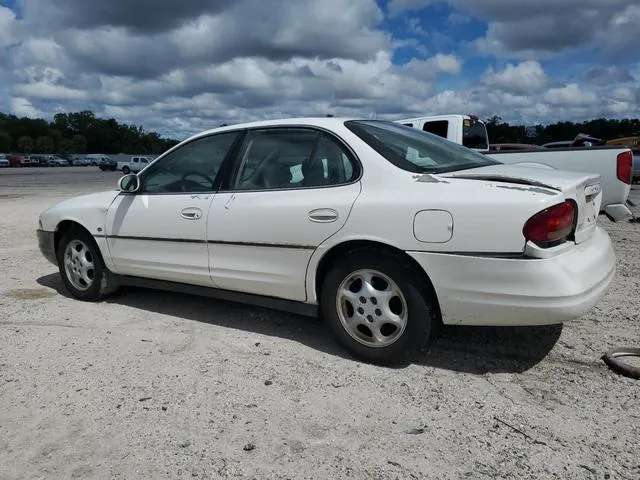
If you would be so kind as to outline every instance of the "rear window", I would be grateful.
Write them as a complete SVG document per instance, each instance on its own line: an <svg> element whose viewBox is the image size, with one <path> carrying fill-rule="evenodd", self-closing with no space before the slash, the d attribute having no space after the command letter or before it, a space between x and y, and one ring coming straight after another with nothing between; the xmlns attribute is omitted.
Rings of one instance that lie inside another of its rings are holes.
<svg viewBox="0 0 640 480"><path fill-rule="evenodd" d="M470 119L463 119L463 145L468 148L479 149L488 149L488 135L485 124L481 121Z"/></svg>
<svg viewBox="0 0 640 480"><path fill-rule="evenodd" d="M437 121L433 121L425 122L423 129L425 131L439 136L444 138L448 138L448 130L449 122L446 120L439 120Z"/></svg>
<svg viewBox="0 0 640 480"><path fill-rule="evenodd" d="M391 163L405 170L418 173L442 173L491 165L501 164L489 157L432 134L428 133L396 123L376 120L345 121L345 126Z"/></svg>

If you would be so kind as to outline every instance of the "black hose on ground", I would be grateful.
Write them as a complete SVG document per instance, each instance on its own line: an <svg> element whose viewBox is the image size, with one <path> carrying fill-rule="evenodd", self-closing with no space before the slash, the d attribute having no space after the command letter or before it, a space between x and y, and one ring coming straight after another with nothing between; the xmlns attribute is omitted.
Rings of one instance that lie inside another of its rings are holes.
<svg viewBox="0 0 640 480"><path fill-rule="evenodd" d="M616 348L611 350L601 357L602 359L609 368L623 376L635 379L640 379L640 367L634 367L619 360L619 357L632 356L640 357L640 348L626 348L622 347L620 348Z"/></svg>

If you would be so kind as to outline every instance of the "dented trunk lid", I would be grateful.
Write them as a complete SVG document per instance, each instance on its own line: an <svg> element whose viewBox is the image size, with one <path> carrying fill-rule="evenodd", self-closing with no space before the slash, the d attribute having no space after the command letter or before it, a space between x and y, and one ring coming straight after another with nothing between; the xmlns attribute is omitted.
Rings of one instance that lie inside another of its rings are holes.
<svg viewBox="0 0 640 480"><path fill-rule="evenodd" d="M575 243L581 243L590 237L595 229L602 199L602 190L599 174L558 170L544 167L509 165L501 164L452 172L438 175L442 177L494 182L513 185L514 188L521 188L536 193L542 193L540 189L557 191L561 193L565 200L574 200L578 208L575 235Z"/></svg>

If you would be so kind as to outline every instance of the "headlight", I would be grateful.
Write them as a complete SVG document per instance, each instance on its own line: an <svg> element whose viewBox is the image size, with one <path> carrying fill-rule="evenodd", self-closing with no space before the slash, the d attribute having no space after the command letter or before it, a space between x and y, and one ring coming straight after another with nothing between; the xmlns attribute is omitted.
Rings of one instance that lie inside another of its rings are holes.
<svg viewBox="0 0 640 480"><path fill-rule="evenodd" d="M39 230L43 230L43 226L41 218L39 218L38 221L38 228Z"/></svg>

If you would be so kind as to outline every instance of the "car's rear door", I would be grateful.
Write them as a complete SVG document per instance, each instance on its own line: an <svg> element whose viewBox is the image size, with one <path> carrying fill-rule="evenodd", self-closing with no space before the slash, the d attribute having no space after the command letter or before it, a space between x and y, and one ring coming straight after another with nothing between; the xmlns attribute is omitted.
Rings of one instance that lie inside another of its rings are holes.
<svg viewBox="0 0 640 480"><path fill-rule="evenodd" d="M193 140L180 146L162 158L139 176L141 187L138 192L131 194L121 193L109 208L107 215L107 241L115 272L120 274L210 286L206 237L206 223L210 204L217 186L218 172L240 132L224 132Z"/></svg>
<svg viewBox="0 0 640 480"><path fill-rule="evenodd" d="M306 268L313 252L324 240L333 235L343 226L360 191L360 164L340 140L328 133L305 127L251 129L245 138L227 184L213 199L207 224L210 270L214 285L220 288L300 301L306 300L305 283Z"/></svg>

